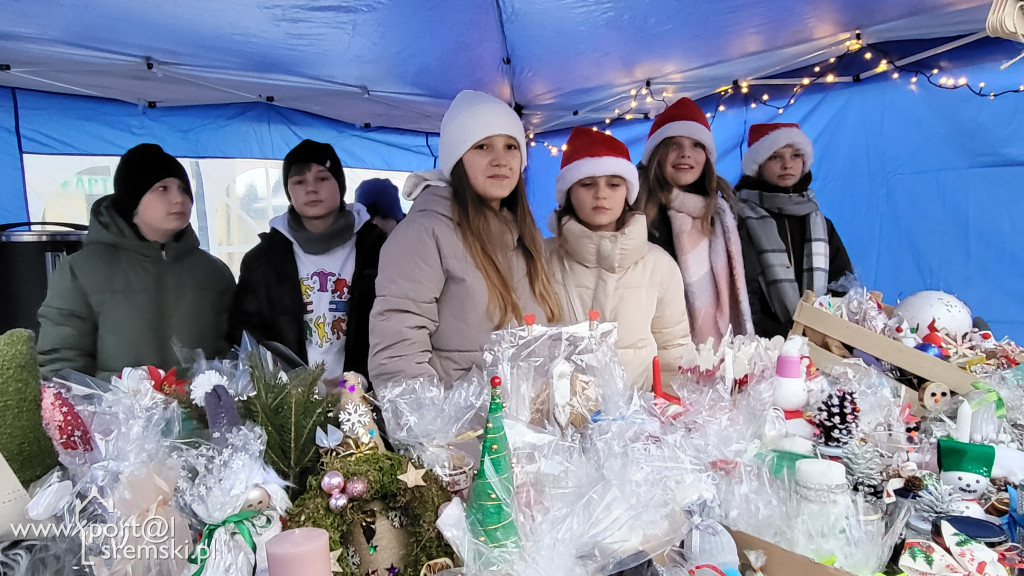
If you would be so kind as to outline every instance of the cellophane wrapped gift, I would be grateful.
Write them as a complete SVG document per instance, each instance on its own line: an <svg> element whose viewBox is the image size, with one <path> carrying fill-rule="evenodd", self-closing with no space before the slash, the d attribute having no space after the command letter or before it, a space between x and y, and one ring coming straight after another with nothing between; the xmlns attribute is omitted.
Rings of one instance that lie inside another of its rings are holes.
<svg viewBox="0 0 1024 576"><path fill-rule="evenodd" d="M480 443L477 433L483 429L488 397L488 387L480 371L474 370L457 382L445 385L432 378L411 379L376 386L374 394L381 411L388 437L395 449L411 457L416 457L443 479L450 490L457 494L467 489L480 454Z"/></svg>
<svg viewBox="0 0 1024 576"><path fill-rule="evenodd" d="M595 416L612 417L628 409L632 391L615 351L616 324L607 322L587 322L568 326L557 327L538 325L531 325L494 332L483 354L488 376L498 375L502 380L506 414L546 431L568 437L583 431Z"/></svg>
<svg viewBox="0 0 1024 576"><path fill-rule="evenodd" d="M640 397L628 387L614 348L614 325L591 323L561 328L533 326L495 333L485 355L489 374L502 374L502 397L505 401L504 427L511 457L515 490L506 505L518 530L517 546L494 548L472 537L477 530L460 499L453 500L438 519L438 525L465 565L458 574L537 574L594 575L614 574L678 543L690 526L686 509L714 496L710 474L683 449L684 443L664 436L664 422L654 407L652 396Z"/></svg>
<svg viewBox="0 0 1024 576"><path fill-rule="evenodd" d="M62 379L43 382L42 409L44 425L67 471L67 478L53 474L49 483L38 491L32 502L37 521L49 517L53 523L76 526L82 532L82 557L92 562L96 575L140 574L178 575L185 567L192 546L188 522L174 505L174 490L180 475L180 466L172 457L171 441L180 433L181 416L177 403L157 391L148 370L144 368L127 368L108 384L77 373L62 373Z"/></svg>
<svg viewBox="0 0 1024 576"><path fill-rule="evenodd" d="M185 443L177 455L185 471L179 484L180 498L200 521L202 537L191 560L192 564L183 571L182 575L190 575L201 567L205 576L231 576L242 574L268 574L265 545L268 540L282 530L281 517L291 504L284 489L285 483L263 462L267 436L262 428L251 423L225 430L225 442L215 444L196 439Z"/></svg>

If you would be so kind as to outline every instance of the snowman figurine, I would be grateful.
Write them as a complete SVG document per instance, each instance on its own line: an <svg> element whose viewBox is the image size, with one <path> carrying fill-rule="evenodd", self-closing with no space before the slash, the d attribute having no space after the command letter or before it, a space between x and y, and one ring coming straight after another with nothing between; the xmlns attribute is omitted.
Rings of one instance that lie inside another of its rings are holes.
<svg viewBox="0 0 1024 576"><path fill-rule="evenodd" d="M815 428L804 416L804 408L809 399L808 388L805 371L800 353L800 348L803 342L802 336L790 336L783 345L776 366L775 388L773 394L773 405L781 410L785 414L786 422L787 436L801 438L809 440L814 436Z"/></svg>
<svg viewBox="0 0 1024 576"><path fill-rule="evenodd" d="M995 459L995 448L991 445L967 443L941 437L938 441L940 479L942 483L951 487L963 498L957 513L964 515L991 521L990 517L984 512L979 500L990 485L990 479Z"/></svg>

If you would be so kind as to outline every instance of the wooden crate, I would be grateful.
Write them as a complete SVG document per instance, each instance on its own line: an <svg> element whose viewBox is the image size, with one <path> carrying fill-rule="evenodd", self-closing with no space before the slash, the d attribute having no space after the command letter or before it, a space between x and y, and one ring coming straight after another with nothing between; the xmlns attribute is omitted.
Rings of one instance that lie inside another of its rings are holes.
<svg viewBox="0 0 1024 576"><path fill-rule="evenodd" d="M978 379L971 373L933 356L912 348L892 339L840 318L826 311L815 308L813 304L816 297L808 290L799 303L794 318L794 324L791 334L805 335L809 341L811 359L818 366L829 367L842 361L846 353L844 347L836 346L836 342L849 347L859 349L881 360L888 362L929 381L945 383L954 393L965 394L973 390L972 383Z"/></svg>

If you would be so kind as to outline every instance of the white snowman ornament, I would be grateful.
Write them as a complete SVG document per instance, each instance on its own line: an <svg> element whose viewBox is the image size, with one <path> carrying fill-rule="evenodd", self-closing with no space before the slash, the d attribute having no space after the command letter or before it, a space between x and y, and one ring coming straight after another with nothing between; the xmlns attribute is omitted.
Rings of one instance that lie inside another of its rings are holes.
<svg viewBox="0 0 1024 576"><path fill-rule="evenodd" d="M786 417L787 436L810 440L814 435L815 427L803 417L803 410L809 399L808 388L800 350L803 340L800 336L791 336L783 345L776 366L775 389L773 395L773 405L783 411Z"/></svg>
<svg viewBox="0 0 1024 576"><path fill-rule="evenodd" d="M894 316L898 315L903 318L912 329L916 329L916 335L920 337L927 334L933 321L936 329L941 330L954 337L961 337L971 331L973 326L973 316L971 310L965 303L954 296L940 291L926 290L915 293L901 301L894 310Z"/></svg>
<svg viewBox="0 0 1024 576"><path fill-rule="evenodd" d="M979 500L990 485L990 479L995 459L995 448L989 445L960 442L952 439L938 439L940 479L942 483L954 489L962 498L961 507L957 512L969 516L987 520L988 516L982 509Z"/></svg>

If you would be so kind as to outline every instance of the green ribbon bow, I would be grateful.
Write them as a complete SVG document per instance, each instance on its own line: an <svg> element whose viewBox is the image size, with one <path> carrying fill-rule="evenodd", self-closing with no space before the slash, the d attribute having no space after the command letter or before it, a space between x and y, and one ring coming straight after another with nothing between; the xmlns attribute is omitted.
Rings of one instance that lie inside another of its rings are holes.
<svg viewBox="0 0 1024 576"><path fill-rule="evenodd" d="M249 547L255 552L256 546L249 527L250 519L263 512L251 510L238 513L230 516L220 523L207 525L203 532L201 540L188 559L189 563L197 564L198 568L191 576L201 576L210 553L210 545L213 536L217 529L229 525L234 525ZM207 551L206 555L200 560L199 551L203 549Z"/></svg>
<svg viewBox="0 0 1024 576"><path fill-rule="evenodd" d="M974 400L970 402L970 406L973 411L977 411L980 408L989 403L995 402L995 413L998 418L1006 419L1006 415L1005 404L999 393L991 387L981 382L973 382L972 385L975 389L987 392L984 396L980 396Z"/></svg>

